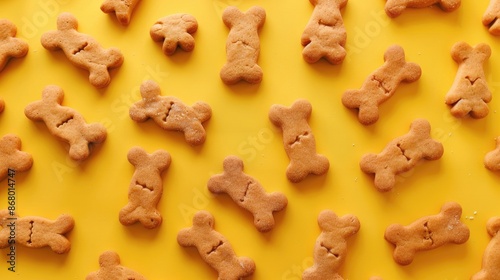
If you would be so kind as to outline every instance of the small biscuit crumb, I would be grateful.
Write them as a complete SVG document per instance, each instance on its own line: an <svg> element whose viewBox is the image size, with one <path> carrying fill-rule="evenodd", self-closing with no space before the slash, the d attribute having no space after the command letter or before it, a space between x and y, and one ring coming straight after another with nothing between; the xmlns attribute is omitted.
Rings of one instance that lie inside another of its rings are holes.
<svg viewBox="0 0 500 280"><path fill-rule="evenodd" d="M158 19L154 25L150 28L150 36L154 41L163 43L162 49L165 55L169 56L174 54L177 49L180 48L188 53L193 50L195 46L195 41L192 34L196 32L198 27L198 24L196 20L192 15L186 14L175 14Z"/></svg>
<svg viewBox="0 0 500 280"><path fill-rule="evenodd" d="M233 6L229 6L224 11L222 17L224 24L230 29L226 43L226 53L227 61L220 71L220 75L221 79L225 84L230 85L235 84L243 80L249 83L254 84L260 83L263 76L263 72L261 68L257 63L260 52L260 39L258 33L259 29L263 26L266 18L266 13L264 9L258 6L254 6L244 13Z"/></svg>
<svg viewBox="0 0 500 280"><path fill-rule="evenodd" d="M474 118L483 118L487 116L489 112L488 104L492 98L491 90L489 90L483 67L483 64L487 61L491 54L491 48L486 44L479 44L473 47L464 42L458 42L452 48L451 54L454 61L458 63L458 70L454 81L445 98L445 103L450 106L452 115L459 118L469 115Z"/></svg>
<svg viewBox="0 0 500 280"><path fill-rule="evenodd" d="M305 280L328 279L344 279L338 274L340 266L344 263L347 252L347 239L358 232L360 228L360 224L358 218L353 215L346 215L339 218L332 210L323 210L318 217L318 224L321 230L321 233L316 241L314 249L314 265L303 272L302 279Z"/></svg>
<svg viewBox="0 0 500 280"><path fill-rule="evenodd" d="M102 4L100 8L104 13L115 14L117 19L123 26L129 25L132 13L136 6L141 0L105 0Z"/></svg>
<svg viewBox="0 0 500 280"><path fill-rule="evenodd" d="M482 268L479 272L472 276L471 280L499 279L500 279L500 268L498 260L500 259L500 234L498 234L500 231L500 217L491 217L488 221L486 226L488 234L492 237L484 252L483 257L482 264Z"/></svg>
<svg viewBox="0 0 500 280"><path fill-rule="evenodd" d="M38 248L49 247L54 252L58 254L63 254L69 252L71 247L71 243L64 235L71 231L74 226L74 219L69 215L65 214L61 215L55 220L51 220L41 217L31 216L19 217L16 215L11 215L12 213L6 209L0 211L0 248L6 248L11 246L11 230L9 226L12 222L13 217L15 220L15 243L30 248Z"/></svg>
<svg viewBox="0 0 500 280"><path fill-rule="evenodd" d="M393 224L388 227L385 232L385 239L390 243L394 245L395 249L393 253L394 260L401 265L407 265L411 264L417 252L422 251L435 249L448 243L461 244L466 242L469 238L470 232L467 226L460 221L462 213L462 208L458 203L452 202L448 202L443 205L439 214L431 216L427 216L419 219L409 225L405 226L397 224Z"/></svg>
<svg viewBox="0 0 500 280"><path fill-rule="evenodd" d="M305 61L309 63L314 63L324 58L332 64L340 64L344 59L346 55L345 46L347 36L340 10L346 6L348 0L309 0L315 6L310 19L301 37L301 44L305 47L302 53Z"/></svg>
<svg viewBox="0 0 500 280"><path fill-rule="evenodd" d="M10 58L20 58L25 56L28 52L29 48L28 44L24 41L15 37L17 32L17 28L13 23L6 19L0 19L0 71L2 71L6 65ZM2 111L0 107L0 112Z"/></svg>
<svg viewBox="0 0 500 280"><path fill-rule="evenodd" d="M385 7L386 14L390 17L393 18L397 17L403 13L406 8L425 8L429 7L433 5L438 5L443 11L447 12L451 12L459 8L461 4L461 0L387 0Z"/></svg>
<svg viewBox="0 0 500 280"><path fill-rule="evenodd" d="M8 170L11 169L17 172L23 172L31 169L33 162L32 156L25 152L21 151L21 141L19 137L13 134L8 134L0 138L0 181L4 180L8 175Z"/></svg>
<svg viewBox="0 0 500 280"><path fill-rule="evenodd" d="M284 209L287 205L288 201L286 197L280 192L266 193L261 184L256 180L243 172L243 161L239 158L235 156L229 156L224 159L223 166L225 172L212 176L209 180L207 184L208 189L213 193L226 193L241 207L252 213L254 217L254 224L260 232L268 232L274 227L275 223L273 213Z"/></svg>
<svg viewBox="0 0 500 280"><path fill-rule="evenodd" d="M106 251L100 255L99 259L99 263L100 269L97 271L89 273L85 279L86 280L108 280L112 279L135 280L146 280L146 278L134 271L128 268L121 265L120 257L116 252L110 251Z"/></svg>
<svg viewBox="0 0 500 280"><path fill-rule="evenodd" d="M218 279L233 279L235 280L252 275L256 268L253 260L247 257L238 257L227 239L221 234L213 229L215 221L213 216L207 211L202 210L196 213L193 218L193 226L180 230L177 236L178 245L185 247L196 247L201 258L209 265L218 272Z"/></svg>

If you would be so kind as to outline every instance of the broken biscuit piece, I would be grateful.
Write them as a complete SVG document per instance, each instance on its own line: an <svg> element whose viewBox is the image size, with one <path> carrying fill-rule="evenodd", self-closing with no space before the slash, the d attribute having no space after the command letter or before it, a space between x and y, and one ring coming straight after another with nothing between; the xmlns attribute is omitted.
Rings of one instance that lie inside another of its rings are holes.
<svg viewBox="0 0 500 280"><path fill-rule="evenodd" d="M453 202L448 202L443 205L440 213L436 215L423 217L406 226L395 224L390 225L386 230L384 236L387 241L395 246L393 254L394 260L401 265L407 265L411 264L417 252L435 249L448 243L461 244L466 242L469 238L470 232L467 226L460 221L462 210L461 206L457 203Z"/></svg>
<svg viewBox="0 0 500 280"><path fill-rule="evenodd" d="M141 0L105 0L102 4L100 8L104 13L115 14L117 19L123 26L129 25L132 13L136 6Z"/></svg>
<svg viewBox="0 0 500 280"><path fill-rule="evenodd" d="M490 0L490 2L484 14L483 13L482 21L483 25L487 27L490 34L497 36L500 36L500 23L499 19L500 17L500 0Z"/></svg>
<svg viewBox="0 0 500 280"><path fill-rule="evenodd" d="M23 57L27 54L29 49L29 45L24 41L20 39L15 37L17 32L16 26L10 21L6 19L0 19L0 71L2 71L7 63L11 58L19 58ZM0 107L0 112L2 111Z"/></svg>
<svg viewBox="0 0 500 280"><path fill-rule="evenodd" d="M179 48L187 52L189 52L193 50L195 46L195 41L192 35L197 31L198 25L197 21L192 15L186 14L175 14L158 19L154 25L150 28L150 35L154 42L162 42L162 49L165 55L169 56L174 54L177 49Z"/></svg>
<svg viewBox="0 0 500 280"><path fill-rule="evenodd" d="M106 251L99 256L99 263L100 269L97 271L89 273L85 279L86 280L108 280L112 279L121 280L146 280L146 278L134 271L128 268L121 265L120 257L116 252L110 251Z"/></svg>
<svg viewBox="0 0 500 280"><path fill-rule="evenodd" d="M0 138L0 181L6 179L12 171L15 172L23 172L32 168L33 162L32 156L28 153L21 151L21 139L17 136L13 134L8 134Z"/></svg>
<svg viewBox="0 0 500 280"><path fill-rule="evenodd" d="M425 8L430 7L434 5L439 6L443 11L447 12L451 12L459 8L461 4L461 0L387 0L385 7L385 11L388 16L392 18L398 17L400 15L408 8Z"/></svg>

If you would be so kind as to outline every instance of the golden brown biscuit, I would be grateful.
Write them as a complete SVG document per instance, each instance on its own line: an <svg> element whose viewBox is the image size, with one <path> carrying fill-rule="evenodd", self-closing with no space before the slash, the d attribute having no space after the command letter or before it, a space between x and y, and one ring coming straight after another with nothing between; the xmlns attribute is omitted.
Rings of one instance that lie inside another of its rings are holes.
<svg viewBox="0 0 500 280"><path fill-rule="evenodd" d="M419 161L423 159L428 160L437 160L443 155L444 149L442 144L432 139L430 134L431 128L429 122L424 119L416 119L410 126L410 132L389 142L381 153L377 154L366 154L361 158L360 167L363 172L370 174L375 174L374 183L376 188L380 191L385 192L390 190L396 185L396 175L413 169Z"/></svg>
<svg viewBox="0 0 500 280"><path fill-rule="evenodd" d="M61 215L54 221L41 217L29 216L23 217L19 217L8 210L0 210L0 248L5 248L10 246L13 238L16 244L22 245L31 248L35 248L50 247L56 254L61 254L69 252L71 246L70 242L64 235L71 231L74 226L74 219L69 215L65 214ZM15 231L14 238L12 235L13 229Z"/></svg>
<svg viewBox="0 0 500 280"><path fill-rule="evenodd" d="M115 13L116 17L121 24L125 26L129 24L131 17L132 13L136 6L141 0L105 0L102 4L100 8L104 13L108 13L112 14Z"/></svg>
<svg viewBox="0 0 500 280"><path fill-rule="evenodd" d="M211 119L211 107L207 104L203 102L197 102L191 107L186 105L176 98L171 96L161 96L161 90L158 84L150 80L142 83L140 90L143 99L135 103L131 106L129 112L131 119L137 122L144 122L151 118L157 125L166 130L183 131L186 142L192 145L200 145L204 143L206 138L206 133L202 123Z"/></svg>
<svg viewBox="0 0 500 280"><path fill-rule="evenodd" d="M146 278L134 271L128 268L121 265L119 256L116 252L110 251L106 251L100 255L99 260L99 264L100 268L98 271L92 272L87 275L85 279L88 280L108 280L112 279L121 280L146 280Z"/></svg>
<svg viewBox="0 0 500 280"><path fill-rule="evenodd" d="M453 59L458 63L458 70L453 84L445 98L445 103L451 107L451 113L456 117L462 117L469 115L474 118L482 118L488 115L489 111L488 104L492 98L492 94L488 87L483 67L484 62L491 56L491 48L486 44L479 44L473 47L464 42L458 42L452 48L451 54Z"/></svg>
<svg viewBox="0 0 500 280"><path fill-rule="evenodd" d="M23 172L31 169L33 162L32 156L25 152L21 151L21 142L20 138L13 134L8 134L0 138L0 181L1 181L8 177L9 169L13 170L15 172Z"/></svg>
<svg viewBox="0 0 500 280"><path fill-rule="evenodd" d="M214 217L207 211L199 211L194 215L192 227L183 229L177 234L177 240L179 245L185 247L196 247L202 259L214 269L218 272L218 279L238 280L253 274L255 270L255 264L253 260L247 257L238 257L227 239L221 234L214 230Z"/></svg>
<svg viewBox="0 0 500 280"><path fill-rule="evenodd" d="M346 6L348 0L310 0L311 4L315 6L311 17L301 37L301 44L305 47L302 53L305 61L309 63L314 63L323 58L333 64L341 64L346 55L345 46L347 36L340 10Z"/></svg>
<svg viewBox="0 0 500 280"><path fill-rule="evenodd" d="M90 154L90 149L92 145L104 142L107 136L106 128L101 123L95 123L87 124L82 115L72 108L61 106L64 96L63 90L57 86L52 85L44 88L41 100L30 103L24 110L26 117L33 121L43 121L51 134L55 136L59 139L69 144L69 156L74 160L85 160Z"/></svg>
<svg viewBox="0 0 500 280"><path fill-rule="evenodd" d="M306 178L309 174L322 175L328 171L329 167L329 160L324 156L316 153L316 144L314 136L308 122L310 116L312 111L312 106L306 99L299 99L293 103L291 107L287 107L280 105L273 105L270 110L269 115L270 121L277 127L281 128L283 135L283 143L285 151L290 159L290 163L287 168L286 173L288 179L292 182L296 183L301 181Z"/></svg>
<svg viewBox="0 0 500 280"><path fill-rule="evenodd" d="M436 215L423 217L406 226L395 224L390 225L386 230L384 236L387 241L395 246L393 256L395 261L401 265L409 265L413 260L417 252L434 249L449 243L460 244L465 243L469 238L470 231L466 225L460 222L460 218L462 213L462 208L458 203L452 202L448 202L443 205L440 213Z"/></svg>
<svg viewBox="0 0 500 280"><path fill-rule="evenodd" d="M500 0L490 0L490 2L484 14L483 13L482 21L483 25L487 27L489 31L492 35L500 36L500 21L497 20L500 18Z"/></svg>
<svg viewBox="0 0 500 280"><path fill-rule="evenodd" d="M260 41L258 32L265 22L266 14L264 9L258 6L254 6L244 13L239 10L236 7L230 6L224 10L222 17L224 24L230 29L226 43L226 53L227 61L220 71L220 77L225 84L231 85L243 80L249 83L255 84L261 82L263 76L263 72L261 68L257 63L260 52Z"/></svg>
<svg viewBox="0 0 500 280"><path fill-rule="evenodd" d="M500 259L500 234L498 234L500 231L500 217L493 217L488 220L487 225L487 233L491 236L491 240L486 248L484 252L482 263L482 269L471 278L471 280L479 280L500 279L500 265L499 267Z"/></svg>
<svg viewBox="0 0 500 280"><path fill-rule="evenodd" d="M254 224L260 232L266 232L271 230L275 224L273 213L284 209L287 205L288 201L286 197L281 192L266 193L261 184L255 179L243 172L243 161L239 158L235 156L229 156L224 159L223 166L225 172L212 176L208 181L207 186L210 191L217 194L226 193L241 207L252 213L254 217Z"/></svg>
<svg viewBox="0 0 500 280"><path fill-rule="evenodd" d="M394 18L402 14L406 8L425 8L429 7L433 5L438 5L443 11L447 12L451 12L459 8L461 4L461 0L387 0L385 7L386 14L390 17Z"/></svg>
<svg viewBox="0 0 500 280"><path fill-rule="evenodd" d="M163 150L158 150L150 154L140 147L134 147L129 150L127 157L129 162L136 167L130 183L128 196L129 200L128 204L120 210L119 217L120 222L124 225L131 225L139 221L144 227L152 229L160 225L162 221L161 213L156 208L158 203L161 198L163 190L163 183L161 175L170 165L171 161L171 157L169 153Z"/></svg>
<svg viewBox="0 0 500 280"><path fill-rule="evenodd" d="M194 16L187 14L175 14L158 19L154 25L150 28L150 36L154 41L163 43L162 50L168 56L173 55L178 48L180 48L188 53L193 50L195 46L195 41L192 34L193 34L197 31L198 25L196 18Z"/></svg>
<svg viewBox="0 0 500 280"><path fill-rule="evenodd" d="M4 103L3 99L0 98L0 112L1 114L4 110L5 106L5 101Z"/></svg>
<svg viewBox="0 0 500 280"><path fill-rule="evenodd" d="M333 279L340 280L344 279L338 273L340 267L345 260L347 252L347 239L358 232L360 228L360 223L357 217L353 215L346 215L339 218L332 210L323 210L318 217L318 223L322 232L317 239L314 248L314 265L303 272L302 280Z"/></svg>
<svg viewBox="0 0 500 280"><path fill-rule="evenodd" d="M492 171L500 171L500 137L495 138L496 144L496 148L486 154L484 160L484 164L486 168Z"/></svg>
<svg viewBox="0 0 500 280"><path fill-rule="evenodd" d="M6 19L0 19L0 71L2 71L7 63L11 58L18 58L26 56L28 52L29 48L28 44L24 41L15 37L17 32L17 28L13 23Z"/></svg>
<svg viewBox="0 0 500 280"><path fill-rule="evenodd" d="M120 67L124 59L120 51L116 48L105 49L92 37L86 34L77 32L78 24L78 20L71 14L66 12L59 15L57 19L57 30L44 33L41 38L41 42L44 48L51 51L55 51L61 49L72 64L78 67L85 69L89 71L89 80L91 84L97 88L103 88L109 85L111 78L109 69Z"/></svg>
<svg viewBox="0 0 500 280"><path fill-rule="evenodd" d="M420 78L421 74L421 67L415 63L405 62L405 54L403 48L398 45L392 45L385 51L384 58L385 63L371 74L367 78L363 84L361 89L357 90L347 90L342 97L342 102L347 108L358 110L358 119L362 124L367 125L375 123L379 118L379 106L393 96L397 88L401 82L414 82Z"/></svg>

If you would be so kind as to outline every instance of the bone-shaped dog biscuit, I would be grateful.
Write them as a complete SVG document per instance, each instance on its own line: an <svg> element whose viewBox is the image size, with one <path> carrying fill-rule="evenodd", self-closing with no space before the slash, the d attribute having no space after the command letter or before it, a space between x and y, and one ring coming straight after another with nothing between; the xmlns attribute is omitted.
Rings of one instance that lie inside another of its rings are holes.
<svg viewBox="0 0 500 280"><path fill-rule="evenodd" d="M398 45L392 45L385 51L384 58L385 63L371 74L367 78L363 84L361 89L357 90L347 90L342 97L342 102L348 109L357 109L359 122L366 125L375 123L379 118L379 105L386 101L393 96L397 88L401 82L413 82L419 79L421 75L421 68L417 64L405 61L405 54L403 48Z"/></svg>
<svg viewBox="0 0 500 280"><path fill-rule="evenodd" d="M443 11L447 12L451 12L459 8L461 4L461 0L387 0L385 7L385 12L389 17L394 18L402 14L406 8L425 8L429 7L433 5L438 5Z"/></svg>
<svg viewBox="0 0 500 280"><path fill-rule="evenodd" d="M92 37L86 34L81 33L77 31L78 25L78 20L71 14L66 12L59 15L57 19L57 30L44 33L41 38L41 42L43 47L51 51L55 51L61 49L72 64L78 67L85 69L89 72L89 80L91 84L97 88L103 88L109 85L111 79L109 69L120 67L124 59L120 51L116 48L105 49Z"/></svg>
<svg viewBox="0 0 500 280"><path fill-rule="evenodd" d="M291 107L287 107L280 105L273 105L270 110L269 114L269 118L271 122L282 130L283 136L283 143L285 151L290 159L290 163L287 168L286 173L288 179L292 182L296 183L301 181L310 174L321 175L325 174L329 168L329 160L324 156L316 153L316 144L314 136L308 122L310 116L312 111L312 106L306 99L299 99L293 103Z"/></svg>
<svg viewBox="0 0 500 280"><path fill-rule="evenodd" d="M485 167L492 171L500 171L500 137L495 138L496 144L496 148L485 155L484 162Z"/></svg>
<svg viewBox="0 0 500 280"><path fill-rule="evenodd" d="M212 176L209 180L207 184L209 190L213 193L226 193L241 207L252 213L254 217L254 223L258 230L262 232L270 231L274 227L275 223L273 213L284 209L287 204L287 199L281 192L266 193L261 184L255 179L243 172L243 161L239 158L235 156L229 156L224 159L223 166L225 172Z"/></svg>
<svg viewBox="0 0 500 280"><path fill-rule="evenodd" d="M28 44L24 41L15 37L17 32L17 28L13 23L6 19L0 19L0 71L2 71L7 63L11 58L18 58L26 56L28 52L29 48ZM0 107L0 112L2 111Z"/></svg>
<svg viewBox="0 0 500 280"><path fill-rule="evenodd" d="M345 215L339 218L332 210L323 210L318 217L318 224L321 230L321 233L316 241L314 249L314 265L304 271L302 277L303 280L332 279L342 280L343 278L338 274L340 266L344 263L347 252L347 239L357 233L360 228L360 223L357 217L353 215Z"/></svg>
<svg viewBox="0 0 500 280"><path fill-rule="evenodd" d="M20 138L13 134L8 134L0 138L0 182L6 178L7 178L9 169L11 169L17 172L23 172L28 170L32 167L33 161L32 156L25 152L21 151L21 142Z"/></svg>
<svg viewBox="0 0 500 280"><path fill-rule="evenodd" d="M211 118L211 107L207 104L203 102L197 102L191 107L186 105L176 98L170 96L166 97L161 95L161 90L158 84L153 81L146 81L140 86L140 91L143 98L139 101L132 105L129 112L131 119L137 122L143 122L151 118L162 128L166 130L183 131L186 142L192 145L199 145L205 142L206 137L206 133L202 124Z"/></svg>
<svg viewBox="0 0 500 280"><path fill-rule="evenodd" d="M196 18L188 14L175 14L158 19L154 25L150 28L150 36L154 41L163 43L162 48L163 52L168 56L173 55L178 48L180 48L188 53L193 50L195 46L195 41L192 34L197 31L198 25Z"/></svg>
<svg viewBox="0 0 500 280"><path fill-rule="evenodd" d="M119 213L119 220L124 225L130 225L139 222L146 228L154 228L160 225L162 221L161 213L156 208L158 203L161 198L163 190L163 183L161 175L170 165L171 161L171 157L169 153L163 150L158 150L150 154L140 147L134 147L128 151L128 160L135 168L135 170L130 183L128 196L129 202Z"/></svg>
<svg viewBox="0 0 500 280"><path fill-rule="evenodd" d="M428 121L424 119L417 119L412 122L408 133L389 142L381 153L377 154L367 154L362 157L360 163L360 167L363 172L370 174L375 174L374 182L375 186L378 190L383 192L391 190L394 186L396 182L396 175L410 170L415 167L418 162L423 159L428 160L437 160L443 155L444 149L442 144L432 139L430 133L431 127Z"/></svg>
<svg viewBox="0 0 500 280"><path fill-rule="evenodd" d="M470 232L467 226L460 221L462 210L461 206L455 202L447 202L441 208L441 212L436 215L423 217L406 226L398 224L392 224L386 229L384 238L395 247L393 254L394 260L401 265L409 265L414 259L417 252L435 249L449 243L460 244L465 243L469 238Z"/></svg>
<svg viewBox="0 0 500 280"><path fill-rule="evenodd" d="M484 251L482 265L482 269L471 278L471 280L481 280L500 279L500 265L499 267L500 259L500 217L494 217L489 219L486 226L488 234L491 236L491 240Z"/></svg>
<svg viewBox="0 0 500 280"><path fill-rule="evenodd" d="M265 22L266 14L264 9L258 6L254 6L244 13L239 10L236 7L230 6L224 10L222 17L224 24L230 29L226 43L226 63L222 68L220 72L220 77L225 84L231 85L243 80L249 83L255 84L261 82L263 76L263 72L261 68L257 63L260 52L260 41L258 32Z"/></svg>
<svg viewBox="0 0 500 280"><path fill-rule="evenodd" d="M489 31L492 35L500 36L500 21L498 20L500 17L500 0L490 0L490 2L486 10L483 15L482 20L483 25L487 27Z"/></svg>
<svg viewBox="0 0 500 280"><path fill-rule="evenodd" d="M302 53L305 61L309 63L316 63L319 59L324 58L329 62L333 64L340 64L344 59L346 55L345 46L347 36L340 10L346 6L348 0L309 0L315 7L311 17L301 37L301 44L305 47Z"/></svg>
<svg viewBox="0 0 500 280"><path fill-rule="evenodd" d="M89 273L84 280L108 280L112 279L123 280L146 280L146 278L137 272L122 265L120 259L119 255L115 252L111 251L106 251L99 256L99 263L100 269L97 271Z"/></svg>
<svg viewBox="0 0 500 280"><path fill-rule="evenodd" d="M107 134L106 129L101 123L95 123L87 124L82 115L72 108L61 106L64 96L63 90L57 86L52 85L44 88L42 95L42 99L29 104L24 110L26 117L34 121L43 121L51 134L70 145L69 152L69 156L74 160L84 160L90 155L90 145L101 143L105 141Z"/></svg>
<svg viewBox="0 0 500 280"><path fill-rule="evenodd" d="M196 213L193 218L193 227L182 229L177 236L178 245L185 247L196 247L202 259L215 270L218 271L218 280L239 280L244 277L252 275L255 270L255 264L253 260L247 257L238 257L227 239L221 234L214 230L214 217L208 212L203 210Z"/></svg>
<svg viewBox="0 0 500 280"><path fill-rule="evenodd" d="M131 17L132 13L136 6L141 0L105 0L101 5L100 9L105 13L113 14L114 13L116 17L121 24L125 26L129 24Z"/></svg>
<svg viewBox="0 0 500 280"><path fill-rule="evenodd" d="M451 113L456 117L463 117L468 114L474 118L482 118L487 116L489 112L487 103L491 101L492 95L488 87L483 67L484 64L491 54L491 48L486 44L482 43L472 47L464 42L458 42L452 48L451 54L453 59L458 63L458 70L454 81L450 89L445 98L445 103L451 107Z"/></svg>
<svg viewBox="0 0 500 280"><path fill-rule="evenodd" d="M50 220L42 217L30 216L20 217L13 215L10 211L5 209L0 211L0 248L5 248L10 246L15 239L15 245L19 244L31 248L35 248L50 247L53 252L60 254L67 253L71 247L70 241L64 235L71 231L74 226L74 219L69 215L65 214L61 215L55 220ZM11 231L15 230L15 236L12 237Z"/></svg>

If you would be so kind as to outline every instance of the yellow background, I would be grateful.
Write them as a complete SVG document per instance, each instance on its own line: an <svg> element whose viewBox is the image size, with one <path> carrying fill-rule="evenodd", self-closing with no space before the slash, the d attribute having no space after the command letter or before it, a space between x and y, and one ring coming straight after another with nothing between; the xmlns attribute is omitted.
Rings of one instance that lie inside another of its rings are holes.
<svg viewBox="0 0 500 280"><path fill-rule="evenodd" d="M201 208L210 211L215 217L215 228L229 240L238 255L253 257L258 269L250 279L299 279L303 270L311 265L314 243L320 232L316 219L321 210L330 209L340 215L355 214L361 222L361 230L348 241L348 256L340 272L345 279L366 279L375 275L388 279L468 279L480 269L483 251L490 239L484 226L490 217L499 215L500 175L483 167L483 156L495 146L494 138L500 134L500 102L497 96L500 91L500 38L490 35L480 21L489 1L464 1L458 11L446 13L437 8L405 11L398 19L388 19L383 10L385 1L350 0L342 13L348 36L347 57L342 65L334 66L322 61L311 65L302 60L300 38L314 7L307 1L217 0L143 1L137 6L128 27L121 27L115 18L100 11L101 0L81 1L59 0L1 0L0 18L7 18L18 26L18 36L29 43L30 50L25 58L11 60L0 74L0 96L5 100L6 108L0 116L0 136L15 132L22 140L23 150L33 155L34 165L29 172L16 174L17 212L20 216L35 215L54 219L62 213L72 214L76 222L74 230L67 235L73 247L68 254L58 255L47 249L29 249L18 245L16 273L8 272L7 249L0 251L0 279L84 279L87 274L98 269L98 257L104 250L114 250L120 255L123 265L139 272L149 279L216 279L216 274L199 256L194 248L181 248L176 241L177 231L190 226L193 213ZM413 171L398 176L398 183L392 192L380 193L374 188L372 177L360 171L358 164L362 155L369 152L379 153L390 140L406 133L414 118L425 118L431 122L433 137L443 143L445 151L441 160L419 164ZM83 164L68 159L66 146L50 135L44 123L34 123L25 117L23 111L26 105L41 98L42 89L49 84L59 85L65 92L64 106L75 108L89 122L101 122L108 128L108 137ZM404 268L392 260L393 247L383 239L385 228L392 223L408 224L423 216L436 214L445 201L458 201L463 207L462 221L472 230L469 241L462 245L450 245L418 254L413 263ZM260 85L241 84L226 87L219 78L219 71L225 62L225 42L228 32L221 19L223 8L232 4L243 10L258 4L268 12L266 22L260 32L261 52L259 63L265 73ZM138 88L144 79L152 79L160 84L163 95L175 96L190 105L199 100L207 102L213 109L212 119L206 123L207 139L204 145L193 148L185 142L181 133L164 131L151 122L137 124L128 117L128 107L140 99ZM310 125L316 138L317 151L329 158L331 166L326 176L311 176L299 184L288 183L285 174L288 159L283 149L281 132L268 121L268 109L274 104L290 105L298 98L308 98L313 107ZM137 144L150 152L163 148L172 154L172 164L164 174L164 194L158 207L163 216L163 224L153 231L138 224L127 228L118 222L118 212L127 202L128 185L134 170L126 157L128 150ZM123 67L112 71L112 83L99 91L88 83L88 73L71 65L62 52L49 52L40 45L40 35L56 28L56 16L63 11L72 12L79 21L79 31L91 35L106 48L119 47L125 57ZM383 63L383 53L390 44L400 44L405 49L407 60L418 63L422 69L422 77L415 83L401 85L394 96L381 106L380 120L367 128L358 122L354 111L347 110L340 101L344 90L359 88L366 77ZM284 192L290 201L286 210L276 214L276 226L270 233L260 234L253 225L252 216L226 196L214 196L207 191L206 184L212 174L222 173L222 160L231 153L244 159L246 173L256 178L266 190ZM483 42L492 46L492 56L484 67L493 96L489 115L483 119L455 119L443 100L455 77L457 66L450 56L451 46L458 41L465 41L472 45ZM158 18L178 12L193 14L200 26L195 36L196 46L192 53L179 52L168 58L149 36L149 29ZM7 207L7 180L0 182L0 207Z"/></svg>

